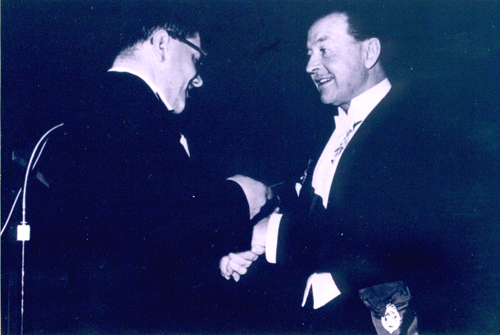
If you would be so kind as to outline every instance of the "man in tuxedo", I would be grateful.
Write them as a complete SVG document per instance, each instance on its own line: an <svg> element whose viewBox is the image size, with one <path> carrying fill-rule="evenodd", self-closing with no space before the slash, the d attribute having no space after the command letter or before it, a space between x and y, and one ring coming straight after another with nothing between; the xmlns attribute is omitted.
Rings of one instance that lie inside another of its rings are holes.
<svg viewBox="0 0 500 335"><path fill-rule="evenodd" d="M451 311L449 305L457 306L463 294L466 264L470 261L469 246L462 238L474 229L468 220L472 215L465 210L464 202L470 185L467 181L471 175L466 144L454 131L432 100L423 90L393 86L387 77L381 59L383 47L375 29L369 27L368 17L349 9L336 11L318 19L309 29L307 43L309 61L306 68L319 92L322 103L335 106L335 128L330 138L326 140L318 157L313 158L296 188L299 197L282 197L279 211L254 226L252 252L257 255L265 253L269 263L289 264L288 270L303 284L302 306L312 306L322 318L334 320L333 326L342 330L373 331L374 326L378 334L417 334L417 309L425 327L444 327L461 324L462 309ZM226 279L245 274L252 261L246 254L234 252L220 260L221 273ZM440 303L438 299L445 299L447 307Z"/></svg>
<svg viewBox="0 0 500 335"><path fill-rule="evenodd" d="M192 149L182 131L178 115L184 111L190 90L202 86L203 81L198 72L202 57L207 53L202 49L199 31L180 17L164 17L157 12L141 16L141 11L134 11L132 23L139 24L136 37L124 42L108 71L99 76L84 98L84 106L67 121L62 139L44 153L40 166L54 165L48 174L52 192L65 195L57 199L55 217L64 217L74 235L68 253L73 261L70 278L75 299L82 302L81 313L77 318L113 328L174 325L200 327L215 322L222 308L225 282L219 275L217 268L218 260L234 248L242 251L249 248L252 229L251 219L267 201L268 187L246 176L238 175L226 179L215 175L194 162Z"/></svg>

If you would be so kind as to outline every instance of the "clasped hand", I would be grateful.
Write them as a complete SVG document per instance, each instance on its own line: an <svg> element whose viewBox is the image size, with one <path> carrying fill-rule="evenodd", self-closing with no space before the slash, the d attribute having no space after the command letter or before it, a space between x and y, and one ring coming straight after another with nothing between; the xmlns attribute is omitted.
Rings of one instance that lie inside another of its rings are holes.
<svg viewBox="0 0 500 335"><path fill-rule="evenodd" d="M221 259L219 265L222 276L229 280L232 276L235 281L239 281L240 277L245 274L253 262L257 260L259 256L265 253L268 218L266 217L258 222L253 229L251 246L251 250L238 253L231 253ZM247 199L249 207L250 219L254 218L261 210L268 200L273 199L273 193L271 188L258 181L246 176L240 175L233 176L227 179L231 180L239 184L243 190Z"/></svg>
<svg viewBox="0 0 500 335"><path fill-rule="evenodd" d="M247 273L248 269L253 262L257 260L259 256L265 253L265 249L268 223L270 217L266 217L258 222L254 227L253 230L251 246L251 250L238 253L231 253L221 259L219 264L221 275L228 280L232 277L237 283L241 276Z"/></svg>

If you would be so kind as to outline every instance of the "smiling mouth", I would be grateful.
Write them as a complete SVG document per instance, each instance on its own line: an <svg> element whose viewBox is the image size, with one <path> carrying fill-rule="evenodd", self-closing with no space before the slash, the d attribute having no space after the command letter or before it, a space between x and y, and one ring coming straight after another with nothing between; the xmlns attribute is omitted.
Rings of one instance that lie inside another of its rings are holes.
<svg viewBox="0 0 500 335"><path fill-rule="evenodd" d="M330 78L326 78L316 79L314 80L317 86L319 87L333 80L333 77L328 77Z"/></svg>

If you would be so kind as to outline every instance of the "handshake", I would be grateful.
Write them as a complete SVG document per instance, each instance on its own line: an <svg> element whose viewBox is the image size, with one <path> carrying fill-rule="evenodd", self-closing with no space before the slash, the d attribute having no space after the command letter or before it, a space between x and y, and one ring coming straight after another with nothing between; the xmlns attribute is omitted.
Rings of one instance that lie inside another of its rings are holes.
<svg viewBox="0 0 500 335"><path fill-rule="evenodd" d="M219 264L221 275L228 280L232 277L237 283L241 276L247 273L247 270L253 262L257 260L259 256L265 253L266 236L269 217L265 217L254 226L251 245L251 250L237 253L231 253L225 256L221 259Z"/></svg>
<svg viewBox="0 0 500 335"><path fill-rule="evenodd" d="M264 254L266 249L266 245L267 229L270 215L261 219L254 225L253 230L251 244L251 249L247 251L236 253L230 253L220 259L219 266L222 276L228 280L232 277L237 283L241 276L247 273L247 270L253 262L257 260L259 256ZM248 201L250 210L250 219L254 219L258 213L261 216L268 213L261 213L266 203L269 205L275 202L270 202L274 197L272 190L260 182L248 177L240 175L236 175L227 179L237 182L242 188ZM275 206L271 206L273 211Z"/></svg>

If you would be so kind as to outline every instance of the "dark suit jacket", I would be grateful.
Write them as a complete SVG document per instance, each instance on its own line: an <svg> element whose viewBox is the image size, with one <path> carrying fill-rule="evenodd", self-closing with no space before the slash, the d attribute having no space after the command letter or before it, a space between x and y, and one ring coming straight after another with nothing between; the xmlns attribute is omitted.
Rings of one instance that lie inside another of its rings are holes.
<svg viewBox="0 0 500 335"><path fill-rule="evenodd" d="M84 304L83 310L95 320L98 316L108 320L116 320L117 314L128 322L141 321L147 324L161 316L178 315L183 317L200 308L208 309L219 302L217 298L221 296L219 285L225 283L218 269L219 258L231 251L249 249L252 229L246 198L241 188L234 182L225 180L196 165L179 142L181 129L177 120L141 79L127 73L107 73L95 83L95 88L84 97L83 108L74 105L74 116L64 125L64 131L52 139L38 166L44 166L55 200L53 205L57 220L61 219L73 232L68 252L75 266L70 265L75 290Z"/></svg>
<svg viewBox="0 0 500 335"><path fill-rule="evenodd" d="M444 105L435 103L426 96L405 88L394 87L364 121L346 148L341 158L332 184L327 209L323 207L321 199L313 195L311 181L314 168L312 164L297 203L282 206L284 215L281 221L278 245L278 262L291 264L303 282L314 272L331 272L344 296L349 295L357 299L358 289L397 280L405 280L412 293L427 303L437 306L441 304L432 299L426 301L425 296L449 296L448 291L460 297L449 285L456 287L464 282L471 256L468 238L477 225L474 219L473 208L467 201L470 197L474 176L470 144L453 129Z"/></svg>

